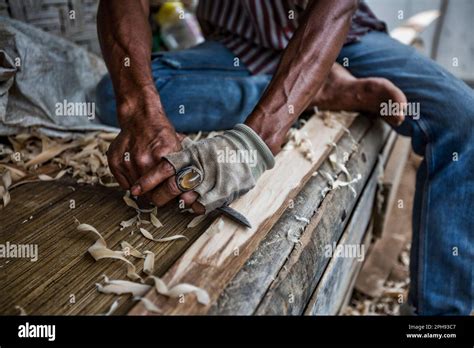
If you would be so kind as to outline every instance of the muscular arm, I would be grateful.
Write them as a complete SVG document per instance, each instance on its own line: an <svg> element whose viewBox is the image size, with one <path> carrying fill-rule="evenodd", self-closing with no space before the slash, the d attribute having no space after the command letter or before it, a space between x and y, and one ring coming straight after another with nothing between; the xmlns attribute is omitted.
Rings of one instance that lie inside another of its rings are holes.
<svg viewBox="0 0 474 348"><path fill-rule="evenodd" d="M98 31L102 52L111 76L116 96L118 119L122 131L110 147L108 153L108 158L110 169L122 187L126 189L130 188L139 177L156 167L161 168L165 176L174 174L173 167L162 157L170 153L181 149L180 142L173 127L166 116L153 80L151 69L151 30L148 22L149 0L101 0L98 13Z"/></svg>
<svg viewBox="0 0 474 348"><path fill-rule="evenodd" d="M342 47L351 24L351 18L357 7L358 1L354 0L335 1L331 0L315 0L310 2L300 25L282 55L281 61L273 78L262 98L245 123L256 131L267 144L275 155L279 152L287 132L293 123L308 106L318 90L323 84Z"/></svg>
<svg viewBox="0 0 474 348"><path fill-rule="evenodd" d="M128 114L145 95L150 95L159 100L153 81L150 64L151 50L151 30L148 22L149 0L129 1L125 0L102 0L99 5L98 16L98 33L103 55L111 76L113 83L118 105L122 112L118 111L121 125L129 118L134 116ZM159 116L163 116L161 107L159 107Z"/></svg>

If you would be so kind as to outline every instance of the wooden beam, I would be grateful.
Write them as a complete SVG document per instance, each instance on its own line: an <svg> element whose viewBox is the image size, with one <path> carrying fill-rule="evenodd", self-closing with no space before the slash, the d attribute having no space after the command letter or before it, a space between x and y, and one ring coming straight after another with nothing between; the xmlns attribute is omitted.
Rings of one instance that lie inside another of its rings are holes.
<svg viewBox="0 0 474 348"><path fill-rule="evenodd" d="M4 209L0 209L0 244L32 244L38 246L38 260L33 262L26 258L0 259L0 315L14 315L19 313L13 306L18 305L24 308L29 315L89 315L106 313L117 297L113 295L105 295L98 292L95 287L95 283L100 282L104 273L112 279L126 279L124 263L110 260L95 261L86 251L95 241L93 236L76 230L75 218L84 223L92 224L101 232L111 249L120 250L120 243L125 240L142 251L147 250L154 252L157 260L155 270L157 275L163 274L200 235L212 221L203 221L199 226L192 228L185 228L194 217L188 213L179 213L176 206L170 205L159 210L158 215L164 226L159 229L146 226L156 237L177 234L185 234L189 240L180 240L170 243L157 243L146 239L139 233L131 234L132 227L120 231L119 223L136 215L135 211L123 203L121 190L108 188L98 185L84 185L74 184L74 179L66 178L59 181L30 183L11 190L12 200ZM120 304L114 314L123 314L129 311L135 303L127 294L120 297ZM143 260L132 260L140 273L143 268ZM72 200L75 205L73 209L70 205Z"/></svg>
<svg viewBox="0 0 474 348"><path fill-rule="evenodd" d="M358 265L362 265L366 251L363 241L372 216L372 209L374 202L377 185L377 178L378 174L376 165L374 170L371 175L352 215L350 221L336 247L343 250L349 248L355 253L352 255L343 255L332 257L321 279L312 295L308 305L305 311L305 315L336 315L341 307L348 291L353 273Z"/></svg>
<svg viewBox="0 0 474 348"><path fill-rule="evenodd" d="M387 225L387 217L390 216L395 198L405 166L411 150L411 140L409 137L397 136L395 144L385 167L382 181L380 184L380 194L383 199L380 206L376 206L374 217L374 237L380 238Z"/></svg>
<svg viewBox="0 0 474 348"><path fill-rule="evenodd" d="M391 271L396 262L398 256L410 236L413 200L414 196L416 175L416 166L414 162L415 155L412 155L410 160L406 164L401 183L392 203L393 207L390 215L387 219L387 227L382 236L382 238L376 241L368 257L363 266L355 286L357 290L369 296L378 297L382 295L383 291L383 286ZM399 198L403 203L403 207L398 207L398 202Z"/></svg>
<svg viewBox="0 0 474 348"><path fill-rule="evenodd" d="M258 247L242 268L220 295L218 300L211 307L209 314L218 315L252 315L278 273L295 246L295 242L288 238L289 231L299 232L306 225L301 219L311 219L324 198L320 193L327 185L327 181L322 175L316 175L310 179L301 192L295 197L293 206L288 208L279 220L261 242ZM350 134L345 133L337 145L337 152L340 157L350 158L354 152L354 139L358 144L373 124L367 117L358 117L350 127ZM333 168L329 160L326 160L317 171L333 172ZM294 216L300 217L298 221Z"/></svg>
<svg viewBox="0 0 474 348"><path fill-rule="evenodd" d="M328 143L333 142L338 142L344 133L343 127L339 124L335 124L333 128L327 127L319 117L312 117L302 129L311 141L314 158L313 162L308 161L297 148L281 152L277 157L276 165L271 171L267 171L259 180L256 187L231 205L247 217L253 226L250 230L219 217L210 227L182 256L164 276L164 281L170 285L185 282L201 287L208 291L212 302L216 301L219 295L254 251L270 229L280 217L288 205L290 199L293 199L332 150ZM187 297L185 303L180 303L175 299L169 299L158 294L153 290L148 293L146 297L160 306L164 314L205 314L211 307L198 304L193 295ZM133 315L148 314L143 304L139 303L129 312ZM341 118L345 128L351 125L352 118Z"/></svg>
<svg viewBox="0 0 474 348"><path fill-rule="evenodd" d="M348 288L338 312L337 315L343 315L346 308L350 302L358 275L363 267L363 263L357 263L354 268L351 275L351 279ZM365 250L369 252L372 244L373 236L373 224L371 220L371 223L367 229L362 243L364 244Z"/></svg>
<svg viewBox="0 0 474 348"><path fill-rule="evenodd" d="M331 244L338 241L348 220L347 216L352 210L357 200L348 188L331 191L324 200L322 204L307 226L300 239L300 247L294 249L257 309L256 314L285 315L289 314L298 315L302 314L329 261L324 255L325 245ZM362 179L353 185L356 192L360 194L376 162L380 150L387 139L389 128L380 122L376 122L367 135L361 142L357 155L352 157L347 164L347 169L353 174L357 173L361 174ZM344 181L344 175L339 176Z"/></svg>

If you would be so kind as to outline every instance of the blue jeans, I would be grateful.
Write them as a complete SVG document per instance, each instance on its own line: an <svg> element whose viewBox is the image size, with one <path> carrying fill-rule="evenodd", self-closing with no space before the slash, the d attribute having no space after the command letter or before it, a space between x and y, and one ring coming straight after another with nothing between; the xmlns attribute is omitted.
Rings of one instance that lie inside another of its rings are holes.
<svg viewBox="0 0 474 348"><path fill-rule="evenodd" d="M350 72L357 77L382 77L391 81L405 93L410 103L420 103L420 119L407 117L404 123L395 130L401 134L411 137L414 151L425 158L417 174L415 201L413 215L413 236L410 267L411 281L408 301L420 315L468 315L473 309L474 288L473 279L474 251L474 181L472 171L474 167L474 94L469 87L432 61L417 53L415 49L396 42L384 33L372 32L363 37L360 42L344 46L337 60L341 63L348 57ZM237 123L243 122L256 104L271 79L269 75L252 76L244 66L235 66L234 55L217 42L207 42L197 47L186 51L161 54L154 56L152 63L153 76L167 114L178 131L185 132L206 131L230 128ZM98 86L99 117L105 124L117 125L113 92L110 80L107 76Z"/></svg>

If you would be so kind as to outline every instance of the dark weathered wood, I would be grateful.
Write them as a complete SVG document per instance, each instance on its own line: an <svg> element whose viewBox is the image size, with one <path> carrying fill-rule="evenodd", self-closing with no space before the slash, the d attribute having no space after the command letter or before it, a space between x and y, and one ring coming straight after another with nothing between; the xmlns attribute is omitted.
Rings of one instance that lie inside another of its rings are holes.
<svg viewBox="0 0 474 348"><path fill-rule="evenodd" d="M355 286L357 290L367 295L374 297L379 297L383 292L383 286L397 260L399 254L410 236L411 228L410 228L415 187L416 173L416 167L411 159L406 164L401 183L392 203L391 215L387 217L386 229L382 235L382 238L378 239L373 246L363 266ZM404 207L398 207L398 200L402 200Z"/></svg>
<svg viewBox="0 0 474 348"><path fill-rule="evenodd" d="M311 178L294 200L292 207L290 206L260 244L257 249L221 294L217 302L211 308L208 314L243 315L249 315L253 313L268 288L296 244L288 239L288 231L298 231L304 226L304 222L296 220L295 216L310 219L320 204L323 198L320 192L327 185L327 181L320 174ZM366 117L360 117L350 127L351 135L358 143L373 123ZM353 153L353 141L349 135L345 134L338 144L337 152L342 156L346 152L348 157ZM319 169L323 171L333 172L331 165L327 159Z"/></svg>
<svg viewBox="0 0 474 348"><path fill-rule="evenodd" d="M321 279L312 295L311 299L305 311L306 315L336 315L342 305L349 287L353 273L359 262L361 266L366 254L366 250L364 245L364 249L360 249L362 254L360 260L355 256L346 255L339 257L332 257ZM364 236L372 216L372 211L377 185L378 170L376 166L372 173L364 190L351 216L350 221L336 247L343 248L349 246L362 248Z"/></svg>
<svg viewBox="0 0 474 348"><path fill-rule="evenodd" d="M37 263L22 259L0 259L0 314L17 314L14 305L21 305L28 314L96 314L105 313L116 297L111 295L104 295L96 292L95 283L101 281L101 275L105 274L112 279L125 279L125 267L120 261L102 260L95 262L86 250L94 243L95 237L91 234L77 231L74 219L93 225L102 233L111 249L120 250L120 242L125 240L135 246L143 243L139 250L152 250L156 255L155 274L162 275L189 245L203 232L212 221L204 222L197 227L191 229L185 228L193 216L189 214L181 214L172 206L160 210L158 215L165 227L157 229L146 226L155 236L170 235L181 233L188 237L189 241L180 240L169 243L157 243L146 239L136 232L130 236L131 228L121 231L118 223L135 215L134 211L126 206L122 200L123 192L98 186L73 185L75 192L71 188L70 181L46 182L28 184L12 190L12 201L0 214L0 243L38 244L39 256ZM135 304L126 296L121 296L118 314L126 312ZM143 260L131 259L138 271L142 270ZM72 198L75 202L75 209L70 209L69 205ZM22 221L31 215L35 216L32 220ZM75 298L75 303L70 303L72 294Z"/></svg>
<svg viewBox="0 0 474 348"><path fill-rule="evenodd" d="M411 150L411 139L407 137L398 136L389 157L383 174L383 178L379 190L382 191L378 194L383 198L376 207L374 215L374 229L373 233L375 238L380 238L387 223L387 217L390 216L391 211L399 185L401 177Z"/></svg>
<svg viewBox="0 0 474 348"><path fill-rule="evenodd" d="M353 292L358 275L363 266L363 263L356 263L352 271L351 279L344 298L338 312L338 316L344 314L345 309L349 303L352 297ZM367 229L364 237L363 242L365 249L369 254L373 243L373 223L371 223Z"/></svg>
<svg viewBox="0 0 474 348"><path fill-rule="evenodd" d="M357 200L349 189L338 189L329 193L307 226L300 239L300 247L296 247L292 252L256 310L256 314L302 314L329 260L324 257L324 246L338 241L347 222L347 216L352 210ZM360 173L363 179L352 186L360 194L378 157L379 152L386 140L389 132L388 127L380 122L376 122L367 135L362 141L358 153L349 160L347 167L350 173ZM344 179L343 175L339 176Z"/></svg>

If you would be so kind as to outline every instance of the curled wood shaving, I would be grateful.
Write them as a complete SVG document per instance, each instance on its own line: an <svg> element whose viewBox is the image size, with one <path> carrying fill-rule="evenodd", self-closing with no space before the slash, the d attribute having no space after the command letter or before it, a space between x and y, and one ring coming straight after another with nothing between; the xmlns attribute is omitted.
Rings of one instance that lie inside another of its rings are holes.
<svg viewBox="0 0 474 348"><path fill-rule="evenodd" d="M155 289L159 294L173 298L176 298L189 293L195 293L197 298L198 302L204 305L208 305L210 303L210 299L209 294L205 290L190 284L184 283L176 285L170 288L159 278L155 276L148 277L154 281Z"/></svg>
<svg viewBox="0 0 474 348"><path fill-rule="evenodd" d="M78 142L76 141L71 142L73 143L67 144L56 144L44 150L39 154L35 157L26 163L25 165L27 168L32 166L34 165L41 164L48 161L52 159L66 150L77 146Z"/></svg>
<svg viewBox="0 0 474 348"><path fill-rule="evenodd" d="M163 227L163 225L157 217L156 215L157 213L157 209L156 206L150 214L150 220L153 226L157 227L158 228Z"/></svg>
<svg viewBox="0 0 474 348"><path fill-rule="evenodd" d="M154 270L154 267L155 255L153 252L149 251L145 251L144 254L146 255L144 263L143 272L148 275L149 275L153 274Z"/></svg>
<svg viewBox="0 0 474 348"><path fill-rule="evenodd" d="M187 226L187 228L192 228L198 226L201 222L205 220L207 216L205 215L199 215L197 216L191 220Z"/></svg>
<svg viewBox="0 0 474 348"><path fill-rule="evenodd" d="M130 192L128 191L126 191L126 193L123 197L123 199L127 206L134 208L136 210L140 210L137 204L134 200L130 198Z"/></svg>
<svg viewBox="0 0 474 348"><path fill-rule="evenodd" d="M324 188L321 193L323 197L330 191L338 189L344 187L349 187L349 188L353 194L354 197L356 197L357 193L353 187L352 185L356 183L362 179L362 175L358 174L355 178L349 181L344 181L339 179L335 180L334 179L330 174L324 171L320 172L328 179L329 183L329 187Z"/></svg>
<svg viewBox="0 0 474 348"><path fill-rule="evenodd" d="M162 313L162 311L151 301L148 298L144 297L135 296L133 299L136 301L141 301L145 307L147 311L154 313Z"/></svg>
<svg viewBox="0 0 474 348"><path fill-rule="evenodd" d="M310 220L304 217L303 217L296 215L294 216L296 220L302 222L306 224L309 224L310 222Z"/></svg>
<svg viewBox="0 0 474 348"><path fill-rule="evenodd" d="M121 243L122 251L123 252L125 256L130 255L136 258L145 258L144 254L127 242L126 241L122 241Z"/></svg>
<svg viewBox="0 0 474 348"><path fill-rule="evenodd" d="M289 150L295 148L299 150L308 161L312 162L315 160L315 156L312 143L307 134L303 131L295 128L291 128L287 134L287 142L285 146L285 150Z"/></svg>
<svg viewBox="0 0 474 348"><path fill-rule="evenodd" d="M297 230L290 229L287 233L287 240L294 243L300 243L301 231Z"/></svg>
<svg viewBox="0 0 474 348"><path fill-rule="evenodd" d="M108 311L104 314L103 315L105 316L109 316L114 313L116 309L117 309L119 304L119 300L115 300L111 305Z"/></svg>
<svg viewBox="0 0 474 348"><path fill-rule="evenodd" d="M335 171L340 171L344 173L349 181L352 180L352 177L346 167L344 163L343 164L341 159L340 161L337 156L337 153L334 153L329 156L329 160L332 166Z"/></svg>
<svg viewBox="0 0 474 348"><path fill-rule="evenodd" d="M136 216L131 218L131 219L123 221L120 224L121 228L119 229L122 230L135 224L138 220L138 215Z"/></svg>
<svg viewBox="0 0 474 348"><path fill-rule="evenodd" d="M94 184L98 183L107 186L118 186L107 165L106 153L111 141L118 135L114 133L90 133L80 136L60 138L53 138L37 134L34 130L29 134L24 133L9 137L10 145L4 147L0 146L0 169L9 169L12 173L13 183L11 189L24 183L36 182L43 179L48 181L55 177L62 170L69 169L69 172L78 183ZM47 167L48 176L44 176L41 167ZM37 178L39 173L41 177Z"/></svg>
<svg viewBox="0 0 474 348"><path fill-rule="evenodd" d="M6 207L10 201L10 196L9 189L12 183L11 173L10 170L6 170L2 175L1 177L0 192L0 197L2 198L3 206L4 207Z"/></svg>
<svg viewBox="0 0 474 348"><path fill-rule="evenodd" d="M104 284L96 283L97 290L102 293L107 294L114 294L118 295L127 294L131 294L134 296L144 296L147 292L151 290L152 286L145 284L139 283L123 280L109 280L107 276L103 275L104 280Z"/></svg>
<svg viewBox="0 0 474 348"><path fill-rule="evenodd" d="M27 316L27 314L24 308L18 305L15 305L15 307L13 307L19 311L19 315L22 316Z"/></svg>
<svg viewBox="0 0 474 348"><path fill-rule="evenodd" d="M39 180L44 181L50 181L57 180L61 178L67 173L69 172L69 169L64 169L57 173L58 174L54 177L48 176L50 175L43 174L39 174L38 176Z"/></svg>
<svg viewBox="0 0 474 348"><path fill-rule="evenodd" d="M2 176L2 182L4 187L6 188L10 187L12 183L11 173L8 169Z"/></svg>
<svg viewBox="0 0 474 348"><path fill-rule="evenodd" d="M109 258L114 259L120 260L126 263L127 267L127 277L133 280L143 280L136 272L136 267L128 260L122 255L124 255L122 251L115 251L108 248L105 240L102 236L93 226L86 224L81 224L76 228L80 231L84 231L93 232L98 238L96 242L87 250L96 261Z"/></svg>
<svg viewBox="0 0 474 348"><path fill-rule="evenodd" d="M149 231L143 228L140 228L139 230L144 237L150 240L157 242L167 242L179 239L188 239L186 236L182 235L175 235L167 237L159 238L160 239L155 239Z"/></svg>

